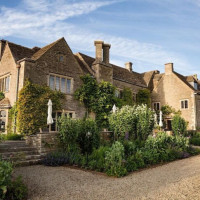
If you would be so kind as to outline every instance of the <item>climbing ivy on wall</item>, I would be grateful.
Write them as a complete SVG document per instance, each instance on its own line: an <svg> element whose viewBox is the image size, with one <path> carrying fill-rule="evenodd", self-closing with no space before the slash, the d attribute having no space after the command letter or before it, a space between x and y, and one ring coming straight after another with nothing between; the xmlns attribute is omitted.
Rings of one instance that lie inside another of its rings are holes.
<svg viewBox="0 0 200 200"><path fill-rule="evenodd" d="M75 98L80 101L83 102L87 110L87 117L89 112L93 112L96 113L96 119L99 126L103 127L107 127L108 123L108 116L113 106L116 102L115 92L115 88L111 83L103 81L99 83L97 83L96 79L91 76L88 74L80 77L83 82L82 86L75 91Z"/></svg>
<svg viewBox="0 0 200 200"><path fill-rule="evenodd" d="M140 104L144 104L148 106L149 108L151 104L151 102L150 91L147 89L142 89L138 91L136 100L137 104L142 105Z"/></svg>
<svg viewBox="0 0 200 200"><path fill-rule="evenodd" d="M133 93L130 88L124 88L121 93L121 98L117 98L117 102L116 105L118 108L122 108L121 107L126 105L133 106L135 103L133 99Z"/></svg>
<svg viewBox="0 0 200 200"><path fill-rule="evenodd" d="M4 99L5 97L3 92L0 92L0 100Z"/></svg>
<svg viewBox="0 0 200 200"><path fill-rule="evenodd" d="M47 107L48 99L51 99L53 104L53 110L57 110L61 109L61 101L64 97L64 95L60 92L56 91L52 91L49 87L36 84L34 84L31 82L27 80L25 83L24 87L22 89L19 94L19 98L17 104L17 129L20 133L24 134L29 135L33 134L39 131L39 127L40 128L46 127L47 113Z"/></svg>

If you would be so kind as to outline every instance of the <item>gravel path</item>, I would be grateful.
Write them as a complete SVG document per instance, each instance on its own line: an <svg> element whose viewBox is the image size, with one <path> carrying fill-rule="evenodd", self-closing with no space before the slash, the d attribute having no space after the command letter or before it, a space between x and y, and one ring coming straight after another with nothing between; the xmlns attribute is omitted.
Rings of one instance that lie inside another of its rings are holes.
<svg viewBox="0 0 200 200"><path fill-rule="evenodd" d="M191 200L200 200L200 156L196 156L194 157L177 161L161 166L133 173L123 178L112 178L100 173L93 172L89 172L77 169L66 167L47 167L38 165L34 166L16 168L15 175L21 175L28 186L29 190L29 200L132 200L134 199L139 200L148 199L153 200L157 199L162 200L182 200L186 199Z"/></svg>

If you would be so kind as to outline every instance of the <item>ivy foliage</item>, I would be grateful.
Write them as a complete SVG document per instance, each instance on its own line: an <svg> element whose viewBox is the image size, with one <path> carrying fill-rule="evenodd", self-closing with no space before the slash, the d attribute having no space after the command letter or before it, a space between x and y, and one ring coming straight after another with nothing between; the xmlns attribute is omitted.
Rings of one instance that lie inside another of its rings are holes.
<svg viewBox="0 0 200 200"><path fill-rule="evenodd" d="M179 114L180 116L181 112L180 110L176 111L172 106L167 105L163 105L161 108L163 115L177 114Z"/></svg>
<svg viewBox="0 0 200 200"><path fill-rule="evenodd" d="M115 92L115 88L111 83L103 81L99 83L97 83L96 79L87 74L88 75L81 76L81 81L82 79L83 83L81 87L75 91L75 98L80 101L83 102L88 112L92 112L96 113L96 119L98 123L99 126L106 127L108 126L108 116L113 106L116 102Z"/></svg>
<svg viewBox="0 0 200 200"><path fill-rule="evenodd" d="M154 125L154 112L149 108L145 105L141 105L137 106L125 106L120 109L115 112L117 113L112 113L109 117L109 121L110 129L114 132L115 136L115 139L122 141L125 139L126 134L129 134L127 139L133 140L138 140L142 141L146 139L152 132Z"/></svg>
<svg viewBox="0 0 200 200"><path fill-rule="evenodd" d="M0 100L4 99L5 97L4 93L2 92L0 92Z"/></svg>
<svg viewBox="0 0 200 200"><path fill-rule="evenodd" d="M51 90L49 87L31 83L28 79L25 83L24 87L22 89L19 94L19 98L17 104L17 127L19 132L23 134L29 135L34 134L39 131L39 127L40 128L46 127L47 113L48 106L47 105L49 99L51 99L53 104L53 110L57 110L61 109L61 101L64 97L64 95L60 92Z"/></svg>
<svg viewBox="0 0 200 200"><path fill-rule="evenodd" d="M144 104L148 106L149 108L151 104L151 100L150 91L147 89L142 89L138 91L136 100L137 104L142 105L140 104Z"/></svg>
<svg viewBox="0 0 200 200"><path fill-rule="evenodd" d="M172 120L172 128L174 135L184 135L186 133L187 129L187 122L183 119L185 118L183 118L179 115L175 115Z"/></svg>
<svg viewBox="0 0 200 200"><path fill-rule="evenodd" d="M116 104L117 107L120 108L123 106L128 105L133 106L135 103L133 99L133 93L130 88L124 88L121 93L121 100L120 98L116 98L117 103Z"/></svg>

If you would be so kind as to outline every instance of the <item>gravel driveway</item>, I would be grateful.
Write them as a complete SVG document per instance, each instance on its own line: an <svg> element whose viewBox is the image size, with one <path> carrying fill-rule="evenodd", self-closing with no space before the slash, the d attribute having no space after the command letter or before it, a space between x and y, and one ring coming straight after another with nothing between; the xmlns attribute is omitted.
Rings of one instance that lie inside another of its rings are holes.
<svg viewBox="0 0 200 200"><path fill-rule="evenodd" d="M177 161L150 169L146 169L138 172L133 173L123 178L112 178L100 173L85 171L68 167L47 167L38 165L34 166L16 168L15 175L21 175L28 186L29 190L29 199L32 200L113 200L151 199L168 200L181 200L185 199L192 200L200 200L200 156L196 156L194 157Z"/></svg>

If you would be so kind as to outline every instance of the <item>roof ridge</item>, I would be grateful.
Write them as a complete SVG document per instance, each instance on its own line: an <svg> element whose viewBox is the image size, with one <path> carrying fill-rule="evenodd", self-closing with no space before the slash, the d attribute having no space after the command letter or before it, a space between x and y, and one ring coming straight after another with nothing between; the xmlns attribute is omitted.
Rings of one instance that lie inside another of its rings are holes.
<svg viewBox="0 0 200 200"><path fill-rule="evenodd" d="M26 47L19 44L13 43L15 42L11 42L7 40L6 39L6 43L18 46L24 48L31 50L32 50L32 48Z"/></svg>
<svg viewBox="0 0 200 200"><path fill-rule="evenodd" d="M59 39L41 48L39 49L41 50L39 50L33 54L31 58L34 60L37 60L38 59L43 55L57 43L63 39L65 38L63 37ZM36 55L39 54L39 53L41 52L41 54L40 55Z"/></svg>

